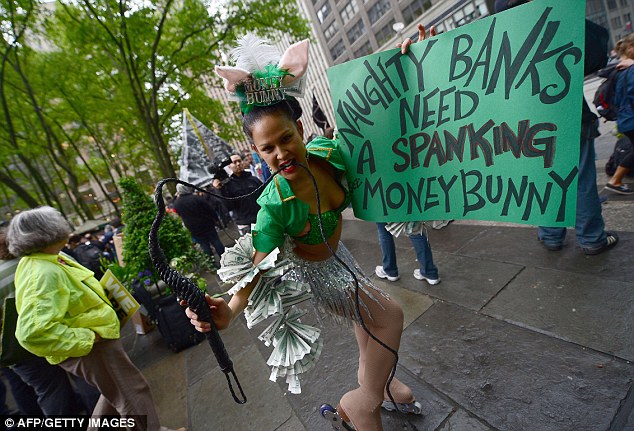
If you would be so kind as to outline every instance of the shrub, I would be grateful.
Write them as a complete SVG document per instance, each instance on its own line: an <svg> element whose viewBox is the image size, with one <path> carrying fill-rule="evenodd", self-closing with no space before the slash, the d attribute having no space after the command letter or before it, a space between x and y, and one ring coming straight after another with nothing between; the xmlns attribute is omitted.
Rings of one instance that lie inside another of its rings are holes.
<svg viewBox="0 0 634 431"><path fill-rule="evenodd" d="M125 265L124 283L128 286L143 273L145 280L150 279L156 283L158 276L149 256L148 244L150 229L157 212L157 208L150 194L146 193L133 178L122 178L119 182L122 193L123 207L122 211L123 233L123 258ZM193 247L191 237L188 230L183 226L178 216L167 213L162 221L159 231L159 242L169 264L171 260L176 258L194 262L199 270L210 270L208 261L202 253Z"/></svg>

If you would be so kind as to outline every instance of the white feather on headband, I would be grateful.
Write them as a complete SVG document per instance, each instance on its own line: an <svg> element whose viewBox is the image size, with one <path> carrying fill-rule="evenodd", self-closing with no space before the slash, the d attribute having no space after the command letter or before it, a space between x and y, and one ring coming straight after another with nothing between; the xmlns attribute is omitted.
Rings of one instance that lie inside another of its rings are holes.
<svg viewBox="0 0 634 431"><path fill-rule="evenodd" d="M287 94L300 98L303 93L304 76L308 67L309 45L309 39L303 40L292 45L281 55L279 51L264 40L250 33L237 40L237 46L230 53L230 59L235 62L236 66L216 66L215 71L224 81L225 89L240 102L243 112L248 112L253 105L262 106L273 104L285 99Z"/></svg>
<svg viewBox="0 0 634 431"><path fill-rule="evenodd" d="M235 67L251 72L263 69L266 65L273 64L278 64L282 54L274 47L270 45L268 41L261 38L252 33L248 33L237 40L237 46L231 50L230 55L231 60L235 62Z"/></svg>

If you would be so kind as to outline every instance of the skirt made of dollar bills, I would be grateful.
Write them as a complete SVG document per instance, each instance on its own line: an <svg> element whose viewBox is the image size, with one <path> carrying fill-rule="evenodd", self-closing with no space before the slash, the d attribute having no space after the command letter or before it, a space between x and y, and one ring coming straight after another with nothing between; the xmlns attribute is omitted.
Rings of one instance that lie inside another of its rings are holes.
<svg viewBox="0 0 634 431"><path fill-rule="evenodd" d="M375 295L389 296L375 286L372 282L364 273L350 252L340 240L336 253L337 257L332 256L323 261L312 261L303 259L292 252L294 244L287 241L282 257L294 263L285 275L286 279L304 283L308 285L312 294L312 303L320 311L333 318L339 323L351 324L352 322L359 323L355 291L357 285L355 276L358 283L358 289L364 293L366 297L376 301ZM367 316L371 316L361 295L359 295L359 311L365 310Z"/></svg>
<svg viewBox="0 0 634 431"><path fill-rule="evenodd" d="M295 246L293 239L288 236L283 250L276 249L258 264L252 264L253 248L251 235L247 234L236 241L236 245L223 252L218 276L224 281L234 285L227 293L234 294L243 288L255 283L244 312L249 329L263 322L269 322L258 338L273 349L267 361L271 369L270 380L276 381L279 376L285 378L290 393L301 393L300 375L313 368L321 353L323 345L320 329L302 321L307 312L298 307L310 302L317 311L317 319L323 323L323 316L332 317L337 323L351 326L353 322L360 323L359 312L364 309L366 318L373 319L363 299L379 302L376 295L390 298L368 279L345 246L340 241L336 255L322 261L306 261L292 252ZM359 294L357 305L356 285L364 295Z"/></svg>

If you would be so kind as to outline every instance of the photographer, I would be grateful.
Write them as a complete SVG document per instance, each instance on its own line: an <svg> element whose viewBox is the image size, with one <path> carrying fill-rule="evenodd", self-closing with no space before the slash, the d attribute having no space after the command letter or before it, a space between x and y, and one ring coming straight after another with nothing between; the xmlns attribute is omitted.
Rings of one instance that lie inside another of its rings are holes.
<svg viewBox="0 0 634 431"><path fill-rule="evenodd" d="M231 162L228 156L225 161L219 162L210 169L211 174L213 179L211 185L205 187L207 191L216 196L222 196L221 187L229 181L229 177L224 167L231 165ZM212 203L219 219L221 228L226 228L232 220L227 202L221 198L213 198Z"/></svg>
<svg viewBox="0 0 634 431"><path fill-rule="evenodd" d="M252 175L244 170L242 158L237 153L230 156L231 162L230 167L232 174L225 184L220 180L214 180L214 187L219 187L220 193L225 197L234 198L249 194L262 185L261 181ZM237 226L241 236L251 231L251 224L255 223L258 212L260 208L256 201L261 193L255 193L247 198L225 201L228 207L233 213L233 217Z"/></svg>

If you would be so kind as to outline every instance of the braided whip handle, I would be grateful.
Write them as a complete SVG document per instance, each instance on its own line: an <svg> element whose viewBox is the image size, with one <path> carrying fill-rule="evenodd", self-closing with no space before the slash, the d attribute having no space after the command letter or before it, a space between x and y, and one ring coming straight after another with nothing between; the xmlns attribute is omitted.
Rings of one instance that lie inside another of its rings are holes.
<svg viewBox="0 0 634 431"><path fill-rule="evenodd" d="M185 277L170 267L159 243L158 234L160 225L165 215L165 205L162 194L162 186L167 182L178 182L197 189L194 185L172 178L160 180L155 189L154 199L157 206L157 213L150 230L149 239L149 253L152 261L161 279L176 292L178 298L184 299L188 305L198 316L199 320L211 323L211 330L205 334L222 372L224 372L232 396L235 402L241 404L246 403L247 399L234 371L232 362L211 316L210 309L205 299L205 295L202 290ZM230 374L234 378L242 399L237 398L232 385Z"/></svg>

